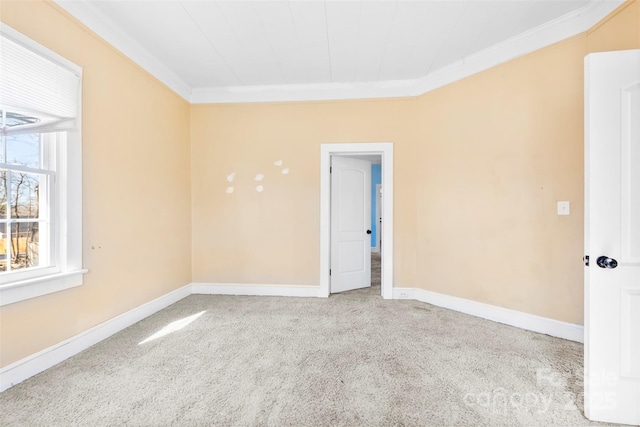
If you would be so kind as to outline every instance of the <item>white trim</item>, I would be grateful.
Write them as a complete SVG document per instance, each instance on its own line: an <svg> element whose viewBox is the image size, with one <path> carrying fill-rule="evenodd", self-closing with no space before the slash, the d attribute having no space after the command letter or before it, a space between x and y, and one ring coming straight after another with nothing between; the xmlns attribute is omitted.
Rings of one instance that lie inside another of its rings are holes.
<svg viewBox="0 0 640 427"><path fill-rule="evenodd" d="M42 45L6 25L0 25L0 33L26 49L30 50L75 74L78 78L76 128L67 130L61 129L46 138L55 141L55 154L47 147L49 175L55 169L54 179L49 183L50 203L49 219L51 226L49 262L50 266L43 268L26 269L21 271L0 276L0 306L82 285L83 279L82 275L88 271L83 268L82 237L83 200L82 185L82 68Z"/></svg>
<svg viewBox="0 0 640 427"><path fill-rule="evenodd" d="M402 97L411 97L418 96L467 77L586 31L622 4L625 0L591 0L587 5L558 18L482 50L420 78L404 80L371 82L311 84L271 86L257 86L210 88L193 88L191 102L195 104L210 103L236 103L356 99Z"/></svg>
<svg viewBox="0 0 640 427"><path fill-rule="evenodd" d="M439 69L417 80L415 88L417 94L423 94L527 54L584 32L588 30L622 4L625 0L591 0L587 5L572 12L471 55L445 67Z"/></svg>
<svg viewBox="0 0 640 427"><path fill-rule="evenodd" d="M126 312L61 342L0 369L0 392L5 390L75 355L126 328L192 294L276 296L291 297L317 297L328 296L321 293L318 286L272 285L248 284L192 283ZM487 304L414 288L392 288L392 299L412 299L516 327L578 342L583 342L584 330L582 326L558 321Z"/></svg>
<svg viewBox="0 0 640 427"><path fill-rule="evenodd" d="M584 342L584 326L564 322L518 311L457 297L414 288L394 288L394 299L412 299L485 319L505 324L527 330L582 343Z"/></svg>
<svg viewBox="0 0 640 427"><path fill-rule="evenodd" d="M375 204L374 215L375 223L371 226L375 227L376 233L375 245L370 249L374 253L380 253L381 248L380 243L381 238L380 233L381 232L380 219L381 218L380 211L382 201L380 195L380 189L382 188L382 184L380 183L375 185Z"/></svg>
<svg viewBox="0 0 640 427"><path fill-rule="evenodd" d="M12 304L23 300L48 294L79 286L83 284L83 274L88 273L87 268L75 271L67 272L35 277L6 285L0 287L0 306Z"/></svg>
<svg viewBox="0 0 640 427"><path fill-rule="evenodd" d="M317 297L319 286L313 286L284 285L264 284L241 284L219 283L192 283L192 294L221 295L254 296L272 296L295 297Z"/></svg>
<svg viewBox="0 0 640 427"><path fill-rule="evenodd" d="M435 89L586 31L622 4L625 0L592 0L583 7L467 57L457 62L417 79L372 82L250 86L208 87L192 87L167 66L156 58L129 36L89 1L65 0L55 0L57 4L186 100L194 104L217 103L237 103L328 100L402 97L418 96Z"/></svg>
<svg viewBox="0 0 640 427"><path fill-rule="evenodd" d="M144 48L89 1L67 0L55 0L56 4L62 8L122 53L155 77L184 99L190 102L191 94L191 86L173 71Z"/></svg>
<svg viewBox="0 0 640 427"><path fill-rule="evenodd" d="M330 162L331 155L381 155L382 161L381 183L386 192L383 201L383 212L384 224L382 232L382 240L385 244L382 254L381 263L381 290L383 299L393 299L393 279L393 142L381 142L377 143L341 143L321 144L320 173L320 283L318 297L328 297L330 292L330 278L329 274L330 262Z"/></svg>
<svg viewBox="0 0 640 427"><path fill-rule="evenodd" d="M29 378L73 356L107 338L124 329L157 312L182 299L191 294L191 286L187 285L170 293L144 304L52 346L0 369L0 392Z"/></svg>
<svg viewBox="0 0 640 427"><path fill-rule="evenodd" d="M371 82L343 83L292 84L286 85L243 86L223 87L197 87L192 89L191 103L196 104L221 103L242 103L265 102L338 100L377 98L410 97L418 95L417 88L418 79L406 80Z"/></svg>

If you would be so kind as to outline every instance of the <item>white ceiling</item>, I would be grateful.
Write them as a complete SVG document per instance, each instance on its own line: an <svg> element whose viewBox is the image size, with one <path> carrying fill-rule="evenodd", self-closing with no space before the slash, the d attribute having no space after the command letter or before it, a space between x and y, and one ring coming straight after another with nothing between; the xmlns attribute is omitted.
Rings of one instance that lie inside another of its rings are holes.
<svg viewBox="0 0 640 427"><path fill-rule="evenodd" d="M154 0L132 1L58 0L59 4L191 102L224 102L264 100L315 99L415 95L425 91L425 80L464 65L466 59L501 54L499 62L527 53L520 48L514 49L516 42L528 41L529 51L586 29L619 4L620 0L513 0L491 1L480 0L400 1L158 1Z"/></svg>

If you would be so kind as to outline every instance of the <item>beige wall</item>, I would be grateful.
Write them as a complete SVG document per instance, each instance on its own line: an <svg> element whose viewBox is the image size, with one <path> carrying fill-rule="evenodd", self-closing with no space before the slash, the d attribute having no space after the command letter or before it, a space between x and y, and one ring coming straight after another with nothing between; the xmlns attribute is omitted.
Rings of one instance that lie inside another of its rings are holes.
<svg viewBox="0 0 640 427"><path fill-rule="evenodd" d="M579 37L536 52L425 95L420 100L421 139L416 156L424 161L417 180L422 183L416 190L418 226L416 256L423 266L418 275L417 287L574 323L582 323L583 179L583 62L586 51L585 37ZM556 216L556 201L570 200L572 212L571 216Z"/></svg>
<svg viewBox="0 0 640 427"><path fill-rule="evenodd" d="M598 52L619 50L636 49L640 48L640 1L639 0L628 1L619 8L588 31L587 43L589 52Z"/></svg>
<svg viewBox="0 0 640 427"><path fill-rule="evenodd" d="M584 57L591 52L640 48L640 2L636 1L624 5L588 32L491 69L422 96L419 102L420 137L416 157L424 160L417 179L420 184L416 187L417 225L417 264L425 267L417 272L417 287L578 324L583 322L583 150ZM570 200L572 212L570 216L556 216L556 201Z"/></svg>
<svg viewBox="0 0 640 427"><path fill-rule="evenodd" d="M320 143L328 142L394 141L396 164L403 166L396 176L397 200L404 205L414 203L410 191L414 184L406 179L413 171L413 150L416 134L415 118L416 99L401 100L202 106L192 107L193 262L193 282L251 283L319 285ZM396 236L411 235L416 222L409 212L401 212L395 230ZM398 259L405 265L414 252L411 239L405 238L396 248ZM228 195L226 175L235 172L234 193ZM404 267L396 276L404 281L411 281L411 268ZM265 174L262 194L255 191L257 173ZM289 175L282 175L274 163L281 159L290 170Z"/></svg>
<svg viewBox="0 0 640 427"><path fill-rule="evenodd" d="M3 1L0 5L0 17L3 22L83 67L83 190L84 227L83 250L84 264L89 270L81 287L1 307L0 312L0 366L4 366L59 342L113 317L189 283L190 279L190 186L189 129L190 105L121 54L81 26L53 3L38 1Z"/></svg>
<svg viewBox="0 0 640 427"><path fill-rule="evenodd" d="M14 362L190 282L319 284L319 152L321 142L394 142L395 158L395 286L419 287L575 323L582 323L582 292L583 56L593 51L640 48L640 2L632 0L587 33L413 99L244 105L191 106L48 1L1 1L0 20L84 67L83 115L84 209L84 265L89 269L84 286L0 308L0 367ZM562 218L555 215L556 200L571 200L572 216ZM235 193L226 195L226 174L236 172ZM254 175L264 173L263 193L255 192ZM282 159L291 174L282 176L272 162Z"/></svg>
<svg viewBox="0 0 640 427"><path fill-rule="evenodd" d="M246 283L273 283L311 285L319 284L319 149L322 142L363 142L394 141L395 286L415 287L461 297L573 323L583 322L583 58L590 51L639 48L638 1L629 2L589 32L493 68L414 99L396 100L201 106L192 107L193 280L197 282ZM573 213L569 216L556 216L556 201L569 199ZM292 170L289 176L280 176L272 161L282 159ZM227 195L225 174L236 172L235 192ZM254 175L265 173L264 192L256 193Z"/></svg>

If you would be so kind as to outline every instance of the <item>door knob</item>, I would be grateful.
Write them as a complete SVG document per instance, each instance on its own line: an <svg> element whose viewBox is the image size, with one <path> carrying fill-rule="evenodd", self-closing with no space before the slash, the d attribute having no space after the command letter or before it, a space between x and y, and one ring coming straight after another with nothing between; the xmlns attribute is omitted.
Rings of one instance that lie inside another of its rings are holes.
<svg viewBox="0 0 640 427"><path fill-rule="evenodd" d="M617 267L618 263L615 259L604 256L599 256L596 261L598 266L602 268L612 269Z"/></svg>
<svg viewBox="0 0 640 427"><path fill-rule="evenodd" d="M367 230L366 232L367 234L371 234L373 232L371 230Z"/></svg>

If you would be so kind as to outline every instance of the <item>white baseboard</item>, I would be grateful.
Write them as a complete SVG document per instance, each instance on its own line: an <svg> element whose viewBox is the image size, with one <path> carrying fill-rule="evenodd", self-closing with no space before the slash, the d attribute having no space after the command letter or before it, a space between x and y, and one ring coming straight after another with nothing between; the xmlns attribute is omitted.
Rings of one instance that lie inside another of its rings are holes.
<svg viewBox="0 0 640 427"><path fill-rule="evenodd" d="M192 294L223 295L252 296L276 296L299 297L318 297L319 287L315 286L283 285L263 284L240 284L218 283L192 283Z"/></svg>
<svg viewBox="0 0 640 427"><path fill-rule="evenodd" d="M319 286L239 284L192 283L102 323L77 335L0 369L0 392L33 376L57 364L147 317L192 294L263 296L319 297ZM393 299L412 299L509 325L578 342L584 342L584 330L582 326L567 323L474 301L414 288L393 288Z"/></svg>
<svg viewBox="0 0 640 427"><path fill-rule="evenodd" d="M155 313L191 294L191 285L183 287L122 314L61 342L0 369L0 392L33 376L73 356L118 332Z"/></svg>
<svg viewBox="0 0 640 427"><path fill-rule="evenodd" d="M393 299L412 299L493 321L528 330L582 343L584 342L584 327L576 324L572 324L531 314L461 298L415 288L394 288Z"/></svg>

